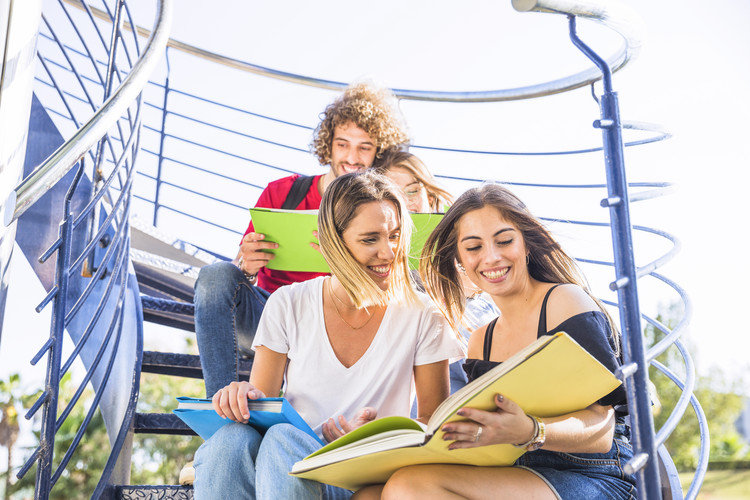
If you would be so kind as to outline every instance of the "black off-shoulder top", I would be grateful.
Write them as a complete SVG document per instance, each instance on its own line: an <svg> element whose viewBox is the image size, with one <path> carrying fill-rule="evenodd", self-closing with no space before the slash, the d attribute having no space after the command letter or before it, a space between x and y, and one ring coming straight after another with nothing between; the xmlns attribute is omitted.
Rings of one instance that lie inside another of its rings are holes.
<svg viewBox="0 0 750 500"><path fill-rule="evenodd" d="M591 311L578 314L567 319L554 328L547 331L546 324L546 306L550 292L559 285L555 285L546 293L541 309L537 336L548 335L564 331L613 373L623 363L615 354L616 348L609 323L605 314L600 311ZM470 382L501 363L489 360L493 333L497 317L487 327L484 340L484 346L483 359L467 359L463 366ZM597 402L605 406L615 406L618 414L627 413L625 388L621 385Z"/></svg>

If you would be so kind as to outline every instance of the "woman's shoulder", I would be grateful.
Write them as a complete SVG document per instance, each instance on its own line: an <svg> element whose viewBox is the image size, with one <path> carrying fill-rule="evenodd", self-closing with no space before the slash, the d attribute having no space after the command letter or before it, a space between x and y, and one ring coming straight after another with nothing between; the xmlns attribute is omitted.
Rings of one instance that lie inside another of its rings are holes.
<svg viewBox="0 0 750 500"><path fill-rule="evenodd" d="M549 294L546 311L548 327L558 325L575 316L585 313L595 311L600 311L599 307L589 294L581 287L575 284L562 284L553 288Z"/></svg>

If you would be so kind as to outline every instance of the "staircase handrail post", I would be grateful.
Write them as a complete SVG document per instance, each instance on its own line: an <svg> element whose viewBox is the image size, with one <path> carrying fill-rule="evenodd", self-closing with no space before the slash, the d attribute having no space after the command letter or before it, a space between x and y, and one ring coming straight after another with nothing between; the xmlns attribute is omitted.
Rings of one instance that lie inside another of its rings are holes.
<svg viewBox="0 0 750 500"><path fill-rule="evenodd" d="M624 364L636 364L637 369L623 380L626 388L630 412L633 423L634 456L626 465L627 472L636 474L640 498L656 500L661 497L653 418L650 412L648 384L648 367L641 329L641 323L637 287L637 271L634 259L634 249L629 209L628 189L625 169L622 130L617 94L612 87L612 72L606 61L597 54L578 37L576 31L576 16L568 15L571 42L602 71L603 93L600 100L601 119L595 122L594 126L601 129L607 181L608 198L601 204L609 208L616 278L609 288L617 292L624 351Z"/></svg>

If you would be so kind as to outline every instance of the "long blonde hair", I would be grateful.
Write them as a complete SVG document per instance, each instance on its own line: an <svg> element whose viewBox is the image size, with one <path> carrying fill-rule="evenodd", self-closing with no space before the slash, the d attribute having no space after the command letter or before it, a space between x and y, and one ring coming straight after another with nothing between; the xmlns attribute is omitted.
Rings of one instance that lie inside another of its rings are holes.
<svg viewBox="0 0 750 500"><path fill-rule="evenodd" d="M409 272L408 257L412 228L412 223L404 202L395 186L383 176L369 170L362 173L355 173L338 176L327 188L323 196L318 215L319 237L321 251L333 274L339 279L355 306L359 308L371 305L386 305L393 300L402 301L408 304L418 304L418 299L413 289ZM395 205L401 232L391 270L391 282L387 291L381 290L372 280L353 257L343 241L343 234L364 203L390 201Z"/></svg>

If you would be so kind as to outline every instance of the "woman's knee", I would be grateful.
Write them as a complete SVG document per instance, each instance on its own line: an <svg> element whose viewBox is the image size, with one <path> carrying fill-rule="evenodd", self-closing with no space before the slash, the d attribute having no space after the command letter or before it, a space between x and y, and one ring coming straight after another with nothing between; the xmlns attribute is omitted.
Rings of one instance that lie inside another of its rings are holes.
<svg viewBox="0 0 750 500"><path fill-rule="evenodd" d="M196 453L196 463L200 455L204 462L208 460L216 459L232 463L250 460L254 462L258 452L262 437L254 428L246 424L232 423L228 423L217 430L199 449L199 453Z"/></svg>
<svg viewBox="0 0 750 500"><path fill-rule="evenodd" d="M390 478L383 489L382 498L386 500L428 498L428 492L438 487L437 478L430 471L429 466L411 466L396 471Z"/></svg>

